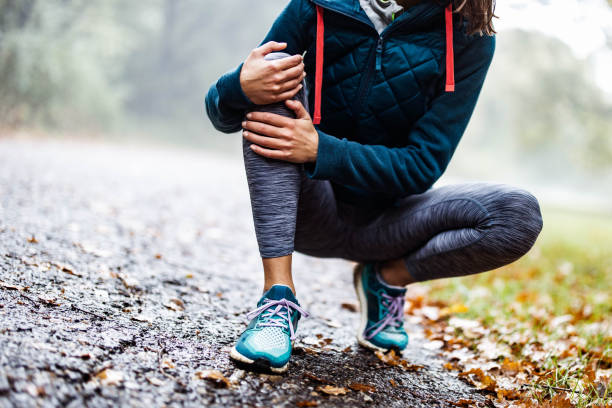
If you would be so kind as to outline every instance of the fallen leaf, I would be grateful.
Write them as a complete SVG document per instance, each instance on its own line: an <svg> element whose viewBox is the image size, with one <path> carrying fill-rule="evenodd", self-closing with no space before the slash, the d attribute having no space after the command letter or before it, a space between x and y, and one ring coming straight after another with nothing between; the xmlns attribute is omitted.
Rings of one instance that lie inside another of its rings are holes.
<svg viewBox="0 0 612 408"><path fill-rule="evenodd" d="M173 369L176 367L170 359L165 359L160 363L161 368L166 369Z"/></svg>
<svg viewBox="0 0 612 408"><path fill-rule="evenodd" d="M54 266L62 272L78 277L83 277L83 275L76 272L69 266L65 264L57 263L51 263L52 266Z"/></svg>
<svg viewBox="0 0 612 408"><path fill-rule="evenodd" d="M304 372L304 377L305 377L316 382L322 383L325 384L329 384L330 382L313 374L313 373L308 372Z"/></svg>
<svg viewBox="0 0 612 408"><path fill-rule="evenodd" d="M55 297L50 296L50 295L45 294L43 295L39 295L38 298L42 303L52 306L60 306L60 304Z"/></svg>
<svg viewBox="0 0 612 408"><path fill-rule="evenodd" d="M239 369L235 371L230 375L229 380L232 384L238 384L243 377L244 379L245 374L246 374L244 370Z"/></svg>
<svg viewBox="0 0 612 408"><path fill-rule="evenodd" d="M31 237L27 239L27 242L34 244L37 244L38 242L38 241L34 235L31 236Z"/></svg>
<svg viewBox="0 0 612 408"><path fill-rule="evenodd" d="M1 288L9 290L16 290L20 291L24 289L23 287L10 284L0 281L0 288Z"/></svg>
<svg viewBox="0 0 612 408"><path fill-rule="evenodd" d="M315 389L329 395L335 395L335 396L339 395L343 395L350 391L346 389L346 388L333 386L331 385L328 385L324 386L319 386Z"/></svg>
<svg viewBox="0 0 612 408"><path fill-rule="evenodd" d="M267 381L274 383L276 383L284 379L283 378L283 377L279 375L269 374L261 373L259 376L262 380Z"/></svg>
<svg viewBox="0 0 612 408"><path fill-rule="evenodd" d="M386 364L392 366L400 366L403 370L408 371L417 371L423 368L423 366L410 364L405 360L401 358L395 351L396 350L391 350L390 352L384 353L380 351L376 351L375 354L378 358Z"/></svg>
<svg viewBox="0 0 612 408"><path fill-rule="evenodd" d="M496 381L491 377L487 375L479 368L473 368L468 371L459 373L459 377L464 378L481 390L495 391L496 387ZM473 376L474 377L478 380L474 380Z"/></svg>
<svg viewBox="0 0 612 408"><path fill-rule="evenodd" d="M397 387L397 383L394 379L390 379L389 381L392 387Z"/></svg>
<svg viewBox="0 0 612 408"><path fill-rule="evenodd" d="M391 366L395 366L399 365L399 358L396 353L395 350L392 350L387 353L383 353L382 351L375 351L375 355L384 363Z"/></svg>
<svg viewBox="0 0 612 408"><path fill-rule="evenodd" d="M219 371L215 370L202 370L204 371L199 371L195 373L196 378L200 379L204 379L210 381L220 388L227 388L231 385L229 380Z"/></svg>
<svg viewBox="0 0 612 408"><path fill-rule="evenodd" d="M443 365L445 369L450 370L448 371L458 370L458 367L456 365L449 362L448 362Z"/></svg>
<svg viewBox="0 0 612 408"><path fill-rule="evenodd" d="M504 373L505 374L510 375L512 376L517 374L521 369L521 363L517 361L513 361L508 359L509 358L505 358L503 362L502 361L501 369Z"/></svg>
<svg viewBox="0 0 612 408"><path fill-rule="evenodd" d="M352 383L348 385L348 387L355 391L371 392L373 393L377 391L375 387L369 385L358 383Z"/></svg>
<svg viewBox="0 0 612 408"><path fill-rule="evenodd" d="M540 406L543 408L573 408L573 404L571 402L566 396L561 394L556 394L550 401L546 401L545 403Z"/></svg>
<svg viewBox="0 0 612 408"><path fill-rule="evenodd" d="M498 399L502 400L506 399L511 400L515 400L520 398L521 397L521 393L517 390L511 389L501 389L501 388L497 390L497 395Z"/></svg>
<svg viewBox="0 0 612 408"><path fill-rule="evenodd" d="M455 314L465 313L469 311L468 307L461 303L457 303L445 308L441 309L439 315L441 317L447 316Z"/></svg>
<svg viewBox="0 0 612 408"><path fill-rule="evenodd" d="M324 321L329 327L336 328L341 328L342 326L340 323L334 320L330 319L324 319Z"/></svg>
<svg viewBox="0 0 612 408"><path fill-rule="evenodd" d="M591 360L587 366L585 368L584 372L583 381L588 384L591 385L595 382L596 378L597 362L596 360Z"/></svg>
<svg viewBox="0 0 612 408"><path fill-rule="evenodd" d="M117 278L118 277L125 287L126 289L130 289L135 287L139 285L139 281L133 277L129 277L123 274L118 274Z"/></svg>
<svg viewBox="0 0 612 408"><path fill-rule="evenodd" d="M98 373L95 377L100 380L101 384L109 386L118 385L123 381L123 373L119 371L108 368Z"/></svg>
<svg viewBox="0 0 612 408"><path fill-rule="evenodd" d="M464 399L462 399L456 402L448 401L451 404L458 407L467 408L473 407L478 405L477 404L476 401L472 400Z"/></svg>
<svg viewBox="0 0 612 408"><path fill-rule="evenodd" d="M149 383L156 386L160 386L164 384L164 381L161 380L155 377L148 377L146 378Z"/></svg>
<svg viewBox="0 0 612 408"><path fill-rule="evenodd" d="M165 307L171 310L176 311L183 311L185 310L185 306L183 301L177 298L170 298L169 301L164 304Z"/></svg>
<svg viewBox="0 0 612 408"><path fill-rule="evenodd" d="M149 315L145 314L141 314L133 316L132 315L131 320L132 320L140 322L150 323L153 321L153 317Z"/></svg>
<svg viewBox="0 0 612 408"><path fill-rule="evenodd" d="M308 345L318 345L319 341L319 338L312 336L308 336L301 339L301 342Z"/></svg>
<svg viewBox="0 0 612 408"><path fill-rule="evenodd" d="M316 401L311 401L305 400L307 401L300 401L295 404L299 407L315 407L319 405L320 404Z"/></svg>
<svg viewBox="0 0 612 408"><path fill-rule="evenodd" d="M358 310L358 304L354 302L342 302L341 304L341 308L347 310L351 312L357 312Z"/></svg>
<svg viewBox="0 0 612 408"><path fill-rule="evenodd" d="M294 350L298 352L303 352L310 355L318 355L319 353L319 351L313 348L308 347L304 346L296 346Z"/></svg>

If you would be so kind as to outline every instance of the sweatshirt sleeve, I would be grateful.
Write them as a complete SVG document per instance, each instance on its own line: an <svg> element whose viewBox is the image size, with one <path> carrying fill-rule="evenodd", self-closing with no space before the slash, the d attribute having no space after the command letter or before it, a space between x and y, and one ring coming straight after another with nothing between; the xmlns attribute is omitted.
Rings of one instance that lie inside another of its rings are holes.
<svg viewBox="0 0 612 408"><path fill-rule="evenodd" d="M443 92L432 101L430 108L413 126L408 136L408 145L401 147L388 147L380 145L364 145L344 138L339 139L318 129L319 139L317 161L305 165L306 173L310 178L331 180L336 183L354 187L373 192L382 192L402 196L421 193L429 189L445 170L466 128L474 109L495 50L495 37L489 36L475 37L456 58L456 82L455 93Z"/></svg>
<svg viewBox="0 0 612 408"><path fill-rule="evenodd" d="M216 129L225 133L232 133L240 130L245 111L254 105L244 93L240 84L240 74L243 62L237 68L225 74L215 83L210 87L205 100L206 113ZM291 0L275 21L260 45L270 41L287 42L287 48L282 51L292 55L305 52L311 41L309 37L310 27L314 26L315 18L314 5L308 0Z"/></svg>

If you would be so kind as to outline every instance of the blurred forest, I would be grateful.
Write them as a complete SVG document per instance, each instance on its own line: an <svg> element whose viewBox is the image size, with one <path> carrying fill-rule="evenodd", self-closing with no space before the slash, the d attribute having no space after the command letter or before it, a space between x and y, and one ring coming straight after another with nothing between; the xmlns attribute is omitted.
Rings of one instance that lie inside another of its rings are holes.
<svg viewBox="0 0 612 408"><path fill-rule="evenodd" d="M211 0L150 0L139 2L112 0L0 0L0 130L35 129L57 134L66 133L81 135L102 134L128 140L139 138L204 147L227 147L227 136L214 132L205 117L203 102L208 87L224 72L236 66L261 40L286 0L257 1L257 7L238 0L215 2ZM452 170L461 174L479 174L483 170L473 168L473 157L480 157L487 166L499 167L501 163L533 173L535 168L543 182L558 181L560 172L571 182L581 184L586 179L600 186L602 181L612 179L612 99L594 82L590 58L577 58L568 46L559 39L532 31L506 30L498 34L497 52L479 105L459 152L461 157L451 164ZM608 47L612 49L612 35L608 36Z"/></svg>

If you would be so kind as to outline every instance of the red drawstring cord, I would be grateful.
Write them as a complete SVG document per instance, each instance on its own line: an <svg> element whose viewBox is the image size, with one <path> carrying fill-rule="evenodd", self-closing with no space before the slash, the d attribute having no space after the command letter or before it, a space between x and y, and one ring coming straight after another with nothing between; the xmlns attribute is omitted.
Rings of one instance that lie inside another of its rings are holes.
<svg viewBox="0 0 612 408"><path fill-rule="evenodd" d="M445 92L454 92L455 88L454 69L454 61L453 38L453 27L452 2L448 4L445 10L446 34L446 79Z"/></svg>
<svg viewBox="0 0 612 408"><path fill-rule="evenodd" d="M316 56L315 79L314 113L313 118L313 124L320 124L321 120L321 94L322 90L323 68L324 35L324 31L323 8L317 5L316 7L317 17L316 40Z"/></svg>

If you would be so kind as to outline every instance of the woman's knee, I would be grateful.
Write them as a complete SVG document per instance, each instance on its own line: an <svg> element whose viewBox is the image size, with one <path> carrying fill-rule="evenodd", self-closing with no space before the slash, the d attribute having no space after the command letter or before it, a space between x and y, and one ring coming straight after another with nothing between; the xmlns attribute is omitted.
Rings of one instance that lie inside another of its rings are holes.
<svg viewBox="0 0 612 408"><path fill-rule="evenodd" d="M497 239L500 250L513 260L518 259L530 250L535 243L543 227L543 221L539 202L533 194L523 189L507 188L486 206L490 216L489 221L492 226L492 233Z"/></svg>

